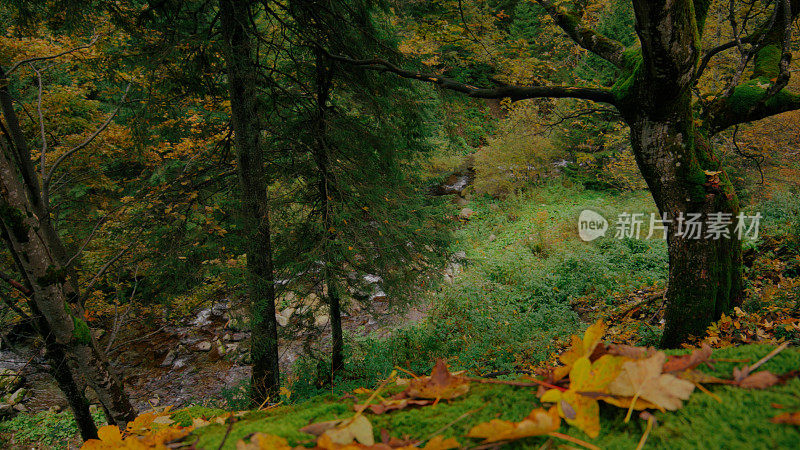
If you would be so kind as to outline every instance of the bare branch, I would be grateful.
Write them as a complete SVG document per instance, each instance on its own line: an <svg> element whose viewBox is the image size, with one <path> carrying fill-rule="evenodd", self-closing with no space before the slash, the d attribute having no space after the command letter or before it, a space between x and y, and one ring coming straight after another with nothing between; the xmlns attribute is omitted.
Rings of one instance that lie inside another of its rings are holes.
<svg viewBox="0 0 800 450"><path fill-rule="evenodd" d="M495 88L480 88L434 74L411 71L400 68L390 62L380 59L360 60L338 55L333 55L323 49L326 56L336 61L360 67L367 70L386 71L393 73L403 78L413 79L434 84L446 89L463 93L473 98L492 99L501 99L508 98L514 101L537 98L573 98L589 100L604 103L615 104L615 98L611 90L599 88L560 86L506 86Z"/></svg>
<svg viewBox="0 0 800 450"><path fill-rule="evenodd" d="M95 44L99 39L99 35L95 35L89 43L85 45L81 46L53 55L30 58L20 61L12 65L6 72L6 76L7 76L14 72L19 66L33 62L54 59L85 49L89 48Z"/></svg>

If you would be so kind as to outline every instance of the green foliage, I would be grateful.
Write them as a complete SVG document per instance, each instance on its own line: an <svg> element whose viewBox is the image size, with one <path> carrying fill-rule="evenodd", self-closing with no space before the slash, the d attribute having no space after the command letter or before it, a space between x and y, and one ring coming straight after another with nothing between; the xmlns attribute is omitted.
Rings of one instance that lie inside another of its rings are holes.
<svg viewBox="0 0 800 450"><path fill-rule="evenodd" d="M34 414L25 413L17 415L10 420L0 421L0 445L4 439L13 439L14 445L19 448L34 445L45 447L67 448L74 445L79 432L71 412L67 410L58 413L50 412L42 412ZM105 418L101 410L93 413L94 422L101 425L105 423Z"/></svg>

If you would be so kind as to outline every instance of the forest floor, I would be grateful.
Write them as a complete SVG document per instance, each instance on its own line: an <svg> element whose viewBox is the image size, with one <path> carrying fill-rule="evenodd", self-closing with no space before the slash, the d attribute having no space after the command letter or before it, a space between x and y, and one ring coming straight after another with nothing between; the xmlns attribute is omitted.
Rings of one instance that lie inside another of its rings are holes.
<svg viewBox="0 0 800 450"><path fill-rule="evenodd" d="M382 308L378 317L357 311L344 319L350 358L345 372L334 388L314 385L314 375L288 378L282 407L247 414L230 429L214 425L199 432L198 448L235 448L237 440L257 431L279 434L294 444L308 442L309 437L296 430L309 422L351 415L354 394L361 401L365 388L374 388L396 367L419 374L427 373L436 358L446 358L453 368L475 376L510 377L522 373L542 373L568 345L570 336L601 317L611 324L605 338L606 342L647 346L657 344L660 333L666 263L665 244L660 240L613 239L613 234L586 244L576 237L576 219L581 210L592 209L611 219L623 211L649 213L654 208L646 191L611 195L555 183L504 199L478 198L453 203L454 221L465 206L473 211L468 220L458 221L453 252L464 252L465 261L449 269L446 281L421 304L401 315ZM153 323L120 331L115 342L124 344L114 358L140 410L190 406L191 414L207 418L246 407L247 332L230 326L230 317L240 306L216 302L169 323ZM762 244L747 246L749 303L715 325L703 339L716 348L715 357L727 360L757 360L773 343L787 339L798 342L800 318L800 269L799 249L783 221L797 221L796 214L767 205ZM800 386L795 379L786 385L756 392L717 386L711 390L724 401L720 404L711 396L695 394L682 411L657 415L660 426L653 431L647 448L774 448L800 440L798 431L766 422L776 412L771 403L800 410ZM469 425L496 417L519 421L538 403L536 390L494 385L476 385L466 397L432 406L374 417L375 431L385 428L395 437L407 434L420 440L444 427L440 434L462 438ZM0 441L13 448L43 447L76 442L69 412L42 411L62 401L56 388L39 369L27 379L39 385L24 403L32 411L0 425ZM619 412L602 409L603 431L594 444L606 448L634 448L643 431L641 420L622 425ZM800 353L790 348L768 363L776 373L800 368ZM304 361L302 344L282 345L284 368ZM521 449L555 445L545 438L531 438L519 444ZM731 363L722 363L703 369L712 373L731 372ZM318 345L324 346L327 331L318 332ZM16 356L17 365L26 363L26 356ZM587 437L571 429L568 434Z"/></svg>

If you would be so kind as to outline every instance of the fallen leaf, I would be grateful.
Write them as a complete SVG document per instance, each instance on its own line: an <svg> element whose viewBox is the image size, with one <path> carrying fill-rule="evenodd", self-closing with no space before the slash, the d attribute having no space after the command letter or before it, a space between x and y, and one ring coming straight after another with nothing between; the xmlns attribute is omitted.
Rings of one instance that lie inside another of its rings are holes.
<svg viewBox="0 0 800 450"><path fill-rule="evenodd" d="M608 347L608 354L619 356L637 360L648 358L655 354L658 351L652 347L637 347L633 346L616 344Z"/></svg>
<svg viewBox="0 0 800 450"><path fill-rule="evenodd" d="M563 378L570 373L575 362L582 357L591 355L600 342L606 331L606 324L601 320L587 328L583 338L576 335L572 336L571 348L562 354L559 359L564 365L553 370L552 380L557 381Z"/></svg>
<svg viewBox="0 0 800 450"><path fill-rule="evenodd" d="M800 411L789 413L784 413L774 417L770 419L771 422L779 424L785 424L796 425L800 426Z"/></svg>
<svg viewBox="0 0 800 450"><path fill-rule="evenodd" d="M374 444L373 428L368 419L362 415L358 415L351 419L348 419L343 421L335 427L324 431L320 437L327 437L332 443L345 445L357 442L369 446Z"/></svg>
<svg viewBox="0 0 800 450"><path fill-rule="evenodd" d="M694 384L670 374L661 374L667 356L662 352L658 352L650 358L623 363L619 376L608 385L609 392L614 395L626 397L641 398L656 405L661 409L676 410L682 406L682 400L688 399L694 389Z"/></svg>
<svg viewBox="0 0 800 450"><path fill-rule="evenodd" d="M459 448L461 447L459 443L456 439L452 438L448 438L446 439L441 436L435 436L422 448L425 450L449 450Z"/></svg>
<svg viewBox="0 0 800 450"><path fill-rule="evenodd" d="M551 408L549 411L539 408L534 410L525 418L519 422L512 422L498 419L494 419L488 422L479 424L473 427L466 436L476 438L483 438L485 443L520 439L528 437L544 435L556 431L560 425L560 420L555 408Z"/></svg>
<svg viewBox="0 0 800 450"><path fill-rule="evenodd" d="M411 380L406 392L408 396L413 398L434 399L438 400L443 399L447 400L461 396L468 392L469 388L469 382L450 373L444 360L439 359L434 367L430 376L426 377L421 377Z"/></svg>
<svg viewBox="0 0 800 450"><path fill-rule="evenodd" d="M288 444L287 440L281 437L257 432L249 437L249 442L245 442L245 439L240 439L236 444L236 450L291 450L292 447Z"/></svg>
<svg viewBox="0 0 800 450"><path fill-rule="evenodd" d="M424 406L432 404L435 401L428 399L416 399L403 398L399 399L387 399L378 404L371 404L365 407L363 404L357 404L353 406L355 411L368 410L377 415L383 414L390 411L399 410L414 406Z"/></svg>
<svg viewBox="0 0 800 450"><path fill-rule="evenodd" d="M338 419L329 421L313 423L299 429L299 431L305 433L310 434L316 436L320 436L326 431L334 428L346 419Z"/></svg>
<svg viewBox="0 0 800 450"><path fill-rule="evenodd" d="M776 385L781 381L780 378L768 371L759 371L745 377L736 383L737 386L747 389L764 389Z"/></svg>
<svg viewBox="0 0 800 450"><path fill-rule="evenodd" d="M693 369L705 362L708 361L712 353L711 347L704 343L701 348L694 350L689 355L676 356L670 357L663 367L662 371L665 373L669 372L684 371L689 369Z"/></svg>

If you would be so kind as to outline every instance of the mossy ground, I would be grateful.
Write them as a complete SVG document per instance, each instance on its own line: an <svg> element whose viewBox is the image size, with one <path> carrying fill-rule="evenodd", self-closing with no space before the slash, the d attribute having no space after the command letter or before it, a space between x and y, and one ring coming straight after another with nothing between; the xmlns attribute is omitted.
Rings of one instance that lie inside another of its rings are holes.
<svg viewBox="0 0 800 450"><path fill-rule="evenodd" d="M770 423L769 418L786 411L774 408L774 404L782 405L791 410L800 410L800 380L792 379L784 385L764 390L748 390L726 386L713 386L710 390L721 399L721 403L709 395L696 390L683 409L674 412L656 413L658 424L651 433L645 448L695 449L755 449L796 448L800 443L800 428ZM493 419L519 420L540 405L534 388L473 384L471 390L465 397L433 406L393 412L383 415L368 415L377 435L382 428L388 430L392 436L408 436L425 440L437 434L457 438L462 445L476 445L477 441L464 437L469 429L476 424ZM352 416L353 400L326 395L295 405L275 408L267 411L248 413L228 430L228 425L212 425L198 429L189 438L199 449L235 448L237 441L255 432L268 433L286 437L292 445L311 445L312 438L297 430L310 423ZM624 424L625 410L603 405L601 409L601 435L593 440L577 429L563 424L559 431L608 449L635 448L644 431L645 423L637 418ZM713 358L728 360L747 360L752 364L773 349L762 344L715 350ZM777 355L761 368L782 374L800 368L800 351L790 348ZM716 362L713 368L702 368L705 372L718 376L730 376L734 367L748 364L741 362ZM548 438L527 438L511 444L507 448L539 448ZM191 415L209 414L200 408L182 414L184 422Z"/></svg>

